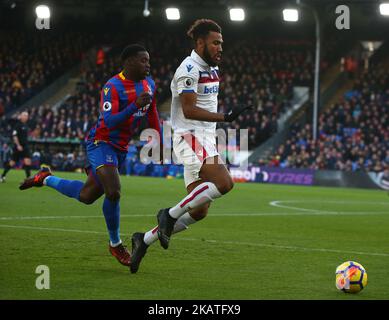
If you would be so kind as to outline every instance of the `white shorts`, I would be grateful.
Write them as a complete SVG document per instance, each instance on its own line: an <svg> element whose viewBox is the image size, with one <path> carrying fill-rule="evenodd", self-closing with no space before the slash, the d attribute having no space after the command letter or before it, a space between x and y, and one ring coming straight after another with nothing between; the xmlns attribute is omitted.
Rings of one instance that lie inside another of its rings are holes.
<svg viewBox="0 0 389 320"><path fill-rule="evenodd" d="M216 139L214 135L198 134L196 136L191 132L181 134L174 134L173 139L173 148L176 159L176 163L184 165L184 179L186 187L192 183L200 180L199 174L205 159L212 157L219 156L216 145Z"/></svg>

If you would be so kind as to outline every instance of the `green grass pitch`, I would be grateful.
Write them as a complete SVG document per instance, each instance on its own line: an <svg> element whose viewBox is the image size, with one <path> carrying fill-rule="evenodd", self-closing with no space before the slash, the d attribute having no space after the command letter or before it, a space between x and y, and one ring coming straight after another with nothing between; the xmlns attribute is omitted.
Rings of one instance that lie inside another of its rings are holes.
<svg viewBox="0 0 389 320"><path fill-rule="evenodd" d="M213 203L207 218L174 236L168 250L163 250L158 242L150 247L137 274L130 274L128 269L117 262L108 252L108 237L101 209L102 199L88 206L68 198L47 187L18 191L18 183L25 177L23 172L14 170L9 173L7 182L0 185L0 299L7 299L265 299L328 299L345 300L389 299L389 199L385 191L375 190L284 186L263 184L236 184L231 193ZM121 220L122 239L130 247L130 235L136 231L145 231L156 225L157 209L173 205L185 195L183 181L137 177L122 177ZM367 269L368 285L361 293L353 295L340 292L335 288L335 268L347 259L357 261ZM35 287L36 269L41 264L50 268L50 290L39 290ZM63 178L85 180L82 174L58 173Z"/></svg>

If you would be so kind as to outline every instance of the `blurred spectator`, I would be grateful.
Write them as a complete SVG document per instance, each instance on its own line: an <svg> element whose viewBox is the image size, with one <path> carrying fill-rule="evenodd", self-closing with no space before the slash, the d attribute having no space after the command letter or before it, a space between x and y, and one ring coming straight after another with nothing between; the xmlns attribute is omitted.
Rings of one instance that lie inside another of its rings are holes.
<svg viewBox="0 0 389 320"><path fill-rule="evenodd" d="M222 80L220 85L219 98L219 109L225 113L238 104L248 104L254 106L254 112L240 116L232 125L235 129L249 129L249 149L253 149L265 141L277 132L277 121L281 114L288 110L291 106L290 101L293 97L293 86L306 86L311 87L313 79L312 44L306 41L283 41L279 40L265 41L258 39L252 41L244 40L237 41L225 52L221 69ZM229 124L222 124L218 126L228 129Z"/></svg>
<svg viewBox="0 0 389 320"><path fill-rule="evenodd" d="M315 142L312 137L312 126L308 124L301 128L297 127L293 128L290 137L268 161L269 165L275 164L274 157L280 157L279 167L323 169L351 171L361 171L382 172L389 164L389 80L389 74L383 66L378 65L369 71L365 71L355 79L353 88L350 92L346 92L343 99L320 114L318 121L318 138Z"/></svg>
<svg viewBox="0 0 389 320"><path fill-rule="evenodd" d="M60 35L52 33L32 32L19 32L9 31L0 31L0 106L7 112L17 107L37 93L72 66L79 62L83 51L87 49L92 43L93 35L70 32Z"/></svg>
<svg viewBox="0 0 389 320"><path fill-rule="evenodd" d="M235 39L225 50L223 62L220 67L221 71L221 78L219 96L219 112L227 112L238 104L248 104L254 107L254 113L242 115L231 124L218 124L222 128L248 129L249 139L249 149L253 149L271 137L278 130L277 123L279 117L291 107L294 86L303 86L312 87L313 77L313 45L310 41L274 40L268 41L254 37L250 40ZM99 111L100 90L105 82L113 75L121 71L121 66L117 50L107 53L100 45L89 51L81 70L81 79L77 86L77 92L57 108L47 105L34 106L31 108L30 139L38 141L46 141L78 142L83 140L92 126L96 123ZM191 52L184 44L183 36L159 33L145 33L133 39L145 46L150 53L152 70L150 75L155 79L157 90L157 105L160 105L170 97L170 82L176 69L182 58ZM338 153L333 150L325 157L319 157L319 152L311 144L311 138L306 136L310 130L306 128L291 144L295 143L290 155L287 149L292 146L284 146L283 155L276 155L271 160L272 166L308 166L314 164L319 167L335 167L344 166L356 168L362 166L356 162L352 164L340 162ZM47 85L47 79L64 70L77 60L91 39L81 39L76 34L68 36L67 43L75 41L77 48L64 50L70 55L62 54L61 45L53 37L52 42L57 44L54 50L41 48L46 54L33 65L39 71L31 70L41 81L29 87L29 93L34 94L39 85ZM70 155L59 152L53 155L42 151L41 158L51 162L58 168L72 170L78 167L84 157L77 153ZM11 76L12 72L7 70L6 77L0 71L0 77L6 78L10 87L16 92L26 90L28 78ZM338 116L348 123L359 121L361 113L365 112L360 104L351 115L340 109ZM139 175L151 168L137 165L136 160L130 152L124 172L133 172L135 166ZM332 54L328 54L336 49L336 45L330 45L324 51L322 69L328 68ZM16 101L14 97L2 94L0 84L0 105ZM357 85L355 89L348 94L348 99L359 98L363 93ZM353 135L355 127L344 128L337 126L336 130ZM55 66L49 68L52 72L46 74L46 61L52 61ZM21 70L16 68L20 63L13 64L6 60L7 64L14 66L16 74ZM329 126L324 119L323 128Z"/></svg>
<svg viewBox="0 0 389 320"><path fill-rule="evenodd" d="M6 143L4 143L0 145L1 146L0 151L0 161L2 166L10 161L12 156L12 148Z"/></svg>
<svg viewBox="0 0 389 320"><path fill-rule="evenodd" d="M98 66L104 64L105 58L105 53L103 49L101 48L99 48L96 55L96 65Z"/></svg>

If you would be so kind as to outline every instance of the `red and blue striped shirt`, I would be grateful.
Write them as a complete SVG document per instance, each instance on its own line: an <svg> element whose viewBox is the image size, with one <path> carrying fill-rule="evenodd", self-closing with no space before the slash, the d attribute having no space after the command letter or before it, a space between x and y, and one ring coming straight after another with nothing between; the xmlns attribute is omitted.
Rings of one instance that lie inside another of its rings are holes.
<svg viewBox="0 0 389 320"><path fill-rule="evenodd" d="M137 130L141 123L142 117L147 117L148 123L151 128L155 129L161 134L158 112L156 106L156 92L155 83L150 76L138 82L135 82L124 77L122 72L109 79L101 91L100 112L97 123L90 131L87 140L92 141L103 141L110 144L121 151L127 151L129 142ZM135 104L136 98L143 92L149 92L152 97L152 103L139 109Z"/></svg>

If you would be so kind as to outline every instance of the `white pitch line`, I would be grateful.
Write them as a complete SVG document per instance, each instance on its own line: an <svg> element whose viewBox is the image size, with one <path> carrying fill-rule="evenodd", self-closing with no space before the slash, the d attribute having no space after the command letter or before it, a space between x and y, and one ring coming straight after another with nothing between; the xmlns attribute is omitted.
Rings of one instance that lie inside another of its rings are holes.
<svg viewBox="0 0 389 320"><path fill-rule="evenodd" d="M206 217L232 217L247 216L245 217L252 216L307 216L330 215L383 215L388 214L389 216L389 211L359 212L350 212L346 211L342 212L320 211L312 211L308 212L298 212L290 213L292 212L285 213L281 212L265 213L249 213L227 214L229 213L223 214L211 214Z"/></svg>
<svg viewBox="0 0 389 320"><path fill-rule="evenodd" d="M346 211L342 212L320 211L318 210L313 211L309 209L305 209L309 212L271 212L249 213L233 213L209 214L208 217L243 217L270 216L299 216L303 215L307 216L312 215L374 215L389 214L389 212L385 211L361 212L350 212ZM102 214L100 215L88 215L66 216L26 216L0 217L0 221L37 220L51 220L74 219L104 218ZM131 215L121 215L121 218L128 218L155 217L155 215L149 214L133 214Z"/></svg>
<svg viewBox="0 0 389 320"><path fill-rule="evenodd" d="M270 205L276 207L285 209L289 209L302 211L307 212L314 213L319 212L317 213L322 213L324 212L320 210L315 209L311 209L301 208L290 206L288 206L280 204L281 203L287 202L288 203L290 201L282 201L276 200L278 201L273 201L269 202ZM324 211L326 213L330 212L328 211Z"/></svg>
<svg viewBox="0 0 389 320"><path fill-rule="evenodd" d="M78 219L99 218L104 218L103 214L99 215L88 215L68 216L29 216L9 217L0 217L0 220L38 220L55 219L53 220L59 219L57 220L66 219ZM122 218L128 218L132 217L136 218L141 217L150 217L154 215L143 215L135 214L133 215L121 215Z"/></svg>
<svg viewBox="0 0 389 320"><path fill-rule="evenodd" d="M290 246L276 245L256 243L245 242L225 241L214 240L208 239L210 240L205 240L205 242L220 244L235 245L239 245L260 247L264 247L284 250L303 251L324 252L339 253L344 254L363 255L374 256L389 257L389 254L385 253L364 252L352 251L345 251L333 249L317 248L310 248L294 246ZM20 229L26 229L44 231L52 231L69 232L91 234L106 234L106 232L93 231L72 229L54 228L23 226L8 225L0 224L0 227ZM189 238L179 238L180 240L187 241L204 241L199 239Z"/></svg>
<svg viewBox="0 0 389 320"><path fill-rule="evenodd" d="M378 256L389 257L389 254L385 253L377 253L371 252L369 253L365 252L349 251L345 251L333 249L317 248L310 248L294 246L288 246L276 245L256 243L244 242L223 241L213 240L203 240L206 242L222 244L242 245L249 246L266 247L270 248L285 249L291 250L310 251L324 252L341 253L353 254ZM201 241L199 239L185 238L183 238L179 240L197 241Z"/></svg>
<svg viewBox="0 0 389 320"><path fill-rule="evenodd" d="M70 232L79 233L98 234L106 234L106 232L102 232L85 230L70 229L56 228L37 227L27 226L22 226L8 225L0 224L0 227L10 228L21 229L38 230L47 231L51 231Z"/></svg>
<svg viewBox="0 0 389 320"><path fill-rule="evenodd" d="M320 200L277 200L269 202L271 206L279 208L297 210L307 212L314 215L319 214L319 215L323 214L330 215L336 215L340 214L341 215L345 214L345 212L332 211L328 211L316 209L310 209L292 206L284 205L280 203L324 203ZM355 201L325 201L325 203L344 204L364 204L381 205L388 206L388 211L364 212L351 212L348 214L384 214L389 213L389 202L377 202Z"/></svg>

